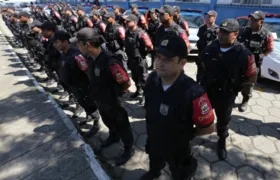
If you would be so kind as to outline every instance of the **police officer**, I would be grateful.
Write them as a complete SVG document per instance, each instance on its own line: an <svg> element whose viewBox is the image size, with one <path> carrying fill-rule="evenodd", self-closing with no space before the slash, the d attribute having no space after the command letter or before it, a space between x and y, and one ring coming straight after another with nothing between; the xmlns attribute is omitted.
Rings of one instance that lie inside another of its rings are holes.
<svg viewBox="0 0 280 180"><path fill-rule="evenodd" d="M185 42L182 38L175 34L165 36L160 43L156 50L156 60L155 62L156 70L149 75L145 88L145 107L146 111L147 137L146 151L149 155L150 163L150 168L149 172L143 175L141 180L152 180L160 176L162 170L167 162L173 178L175 180L191 179L195 174L197 167L197 160L192 156L190 142L197 131L198 136L214 132L214 114L209 100L203 88L196 84L191 78L184 74L183 68L186 63L187 49Z"/></svg>
<svg viewBox="0 0 280 180"><path fill-rule="evenodd" d="M126 163L134 154L133 141L133 136L126 110L122 106L119 100L119 97L123 91L127 90L130 85L129 77L127 73L116 56L108 51L102 50L100 46L103 40L96 29L88 28L82 28L77 34L75 38L70 39L71 43L76 42L78 47L87 58L87 61L79 57L80 66L83 71L86 72L90 81L92 94L104 123L109 129L109 137L102 145L103 148L107 147L117 142L121 139L124 145L124 152L116 161L116 165L121 165Z"/></svg>
<svg viewBox="0 0 280 180"><path fill-rule="evenodd" d="M158 28L160 24L160 20L159 20L157 15L156 10L157 9L153 8L149 11L149 15L150 17L147 31L151 39L153 44L157 43L156 42L156 34L157 28ZM151 61L152 59L151 66L150 65L149 69L153 69L154 67L154 61L155 55L155 51L152 51L151 54Z"/></svg>
<svg viewBox="0 0 280 180"><path fill-rule="evenodd" d="M180 16L180 14L181 8L179 6L175 6L173 7L174 9L174 14L173 16L174 22L178 24L178 26L179 24L181 28L186 31L187 36L189 36L189 29L188 24L186 20Z"/></svg>
<svg viewBox="0 0 280 180"><path fill-rule="evenodd" d="M65 25L64 27L69 34L70 32L71 37L72 35L73 37L78 30L77 26L78 20L78 19L73 13L72 9L68 7L66 7L65 10Z"/></svg>
<svg viewBox="0 0 280 180"><path fill-rule="evenodd" d="M158 45L160 41L165 35L167 33L171 31L175 32L185 41L188 48L186 49L189 49L190 45L186 32L177 24L173 21L174 10L172 6L168 5L165 5L155 11L160 14L160 20L162 24L161 24L156 33L156 45Z"/></svg>
<svg viewBox="0 0 280 180"><path fill-rule="evenodd" d="M58 9L56 9L58 8L54 6L54 8L53 6L50 12L50 17L51 21L57 28L57 29L61 30L63 29L62 24L62 19L61 14L60 14Z"/></svg>
<svg viewBox="0 0 280 180"><path fill-rule="evenodd" d="M218 27L215 23L217 16L217 12L213 10L211 10L207 12L206 17L206 24L202 25L199 29L197 35L199 39L197 42L198 51L199 53L199 57L197 58L196 59L197 71L197 75L196 79L199 83L202 77L202 76L201 72L203 71L202 68L203 68L201 63L200 58L200 54L206 46L210 44L215 40L217 39Z"/></svg>
<svg viewBox="0 0 280 180"><path fill-rule="evenodd" d="M96 106L91 96L89 86L89 81L87 76L80 68L79 60L75 57L77 56L83 58L80 51L69 42L70 34L63 31L56 31L53 38L53 43L55 48L60 52L62 52L60 58L60 81L64 83L65 86L69 92L73 93L79 104L77 106L81 105L85 110L86 114L86 121L81 122L83 125L87 121L94 120L94 128L99 129L99 124L98 122L99 118L99 114ZM91 135L88 132L87 137Z"/></svg>
<svg viewBox="0 0 280 180"><path fill-rule="evenodd" d="M144 30L146 30L148 28L146 20L144 16L145 15L143 15L139 12L138 11L138 5L136 4L132 4L131 7L131 13L135 15L138 19L137 25Z"/></svg>
<svg viewBox="0 0 280 180"><path fill-rule="evenodd" d="M228 130L228 125L230 120L234 102L242 84L247 83L252 83L256 81L256 70L254 57L248 49L237 41L237 37L239 29L239 23L234 19L225 19L219 27L218 39L204 49L201 54L201 58L204 69L202 83L208 95L212 105L215 110L217 118L217 135L219 136L217 153L219 158L223 160L227 157L226 144L226 139L229 135Z"/></svg>
<svg viewBox="0 0 280 180"><path fill-rule="evenodd" d="M113 7L113 8L115 15L116 18L115 19L118 24L123 25L124 25L124 21L123 20L121 11L120 6L116 5L114 6Z"/></svg>
<svg viewBox="0 0 280 180"><path fill-rule="evenodd" d="M103 16L107 19L107 26L105 32L106 46L108 49L108 50L117 55L118 55L125 67L126 65L127 57L125 53L124 52L124 47L125 33L125 29L115 21L115 16L114 12L109 12Z"/></svg>
<svg viewBox="0 0 280 180"><path fill-rule="evenodd" d="M105 5L102 5L100 9L100 15L101 15L104 22L106 21L106 17L103 16L107 13L107 9Z"/></svg>
<svg viewBox="0 0 280 180"><path fill-rule="evenodd" d="M132 78L135 83L136 89L136 93L132 94L131 98L135 98L143 95L143 91L148 73L147 72L147 63L146 56L148 52L149 51L153 50L153 45L147 33L137 25L138 19L134 14L131 14L124 18L126 19L128 30L126 31L125 40L125 50L128 57L128 67L131 71L132 75ZM139 104L143 103L143 99L141 99Z"/></svg>
<svg viewBox="0 0 280 180"><path fill-rule="evenodd" d="M263 26L264 21L265 17L265 13L261 11L257 11L250 15L249 14L250 20L250 26L245 26L247 27L242 28L240 34L238 38L238 41L242 43L254 54L258 73L259 77L260 75L260 69L263 59L263 57L267 55L271 52L273 51L273 37L269 30ZM254 89L254 84L244 84L243 87L242 91L243 99L241 104L239 107L239 111L242 112L246 111L249 99L252 97L253 87Z"/></svg>
<svg viewBox="0 0 280 180"><path fill-rule="evenodd" d="M77 7L77 13L79 17L77 25L79 27L75 27L79 30L85 27L88 27L93 28L93 24L89 17L86 14L83 7L79 5Z"/></svg>
<svg viewBox="0 0 280 180"><path fill-rule="evenodd" d="M94 25L94 28L97 28L100 35L104 36L105 31L106 27L105 23L101 20L100 16L100 12L99 14L98 10L93 10L91 13L91 19Z"/></svg>

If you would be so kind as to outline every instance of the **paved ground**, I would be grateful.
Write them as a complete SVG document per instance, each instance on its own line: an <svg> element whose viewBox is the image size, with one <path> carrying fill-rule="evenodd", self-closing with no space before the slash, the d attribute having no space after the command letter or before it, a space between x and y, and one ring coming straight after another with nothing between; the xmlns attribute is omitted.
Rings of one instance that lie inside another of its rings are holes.
<svg viewBox="0 0 280 180"><path fill-rule="evenodd" d="M234 109L231 123L230 124L230 136L227 140L228 158L224 161L219 161L215 150L217 138L215 133L210 135L197 138L193 140L193 151L199 162L199 167L194 179L199 180L260 180L264 179L269 180L280 180L280 123L280 88L279 84L264 80L257 87L253 94L253 98L250 101L248 110L244 113L239 113L236 108ZM99 150L100 140L106 139L108 135L108 130L103 124L101 131L93 138L88 141L98 154L100 160L113 179L132 180L136 180L144 173L148 170L148 158L144 151L143 152L146 139L146 134L144 114L144 109L140 106L136 100L131 100L125 97L123 103L128 112L135 139L136 154L126 165L119 167L113 167L114 158L121 154L122 151L121 144L116 144L106 149ZM185 73L194 78L196 71L195 63L191 61L185 67ZM158 179L165 180L170 179L170 174L167 167L162 172L162 176ZM92 126L89 124L81 128L86 131ZM241 103L241 96L237 96L236 104ZM65 109L65 113L71 115L71 111ZM42 77L34 72L35 77ZM135 91L134 85L130 91ZM33 140L28 143L33 144ZM56 94L52 97L58 97ZM41 83L42 87L45 84Z"/></svg>
<svg viewBox="0 0 280 180"><path fill-rule="evenodd" d="M0 180L66 180L107 179L101 176L100 167L96 161L92 150L77 133L76 129L69 119L51 98L38 87L35 86L33 80L26 74L26 70L3 35L0 32L0 82L1 86L0 97ZM1 22L0 26L2 29L3 25Z"/></svg>

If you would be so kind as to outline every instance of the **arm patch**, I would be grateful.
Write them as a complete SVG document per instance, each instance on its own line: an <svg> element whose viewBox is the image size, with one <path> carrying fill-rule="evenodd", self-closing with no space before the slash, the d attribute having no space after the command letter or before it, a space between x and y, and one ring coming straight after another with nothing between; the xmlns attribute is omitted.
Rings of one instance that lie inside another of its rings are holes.
<svg viewBox="0 0 280 180"><path fill-rule="evenodd" d="M248 68L245 74L245 76L255 76L257 73L256 65L254 55L248 55L248 61L247 59L248 63Z"/></svg>
<svg viewBox="0 0 280 180"><path fill-rule="evenodd" d="M210 102L206 93L204 93L199 97L192 101L193 109L193 114L192 119L194 124L199 127L205 127L213 123L215 118L213 110Z"/></svg>
<svg viewBox="0 0 280 180"><path fill-rule="evenodd" d="M81 55L77 55L79 56L75 56L75 59L79 68L83 71L89 70L88 69L88 65L86 59Z"/></svg>
<svg viewBox="0 0 280 180"><path fill-rule="evenodd" d="M121 85L122 84L123 84L129 80L130 80L129 77L128 73L118 64L114 64L110 66L110 69L113 76L117 83Z"/></svg>

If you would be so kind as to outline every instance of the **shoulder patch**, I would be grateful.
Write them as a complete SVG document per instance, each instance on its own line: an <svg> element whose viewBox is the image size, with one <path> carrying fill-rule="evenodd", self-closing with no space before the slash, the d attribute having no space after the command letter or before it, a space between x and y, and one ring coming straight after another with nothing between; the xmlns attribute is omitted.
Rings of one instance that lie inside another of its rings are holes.
<svg viewBox="0 0 280 180"><path fill-rule="evenodd" d="M87 71L88 69L88 65L86 59L81 54L77 56L75 56L75 61L76 59L77 64L82 71Z"/></svg>
<svg viewBox="0 0 280 180"><path fill-rule="evenodd" d="M192 118L193 122L196 126L203 127L207 126L213 123L213 122L215 118L213 110L210 102L206 93L204 93L199 97L192 101L193 109L193 114Z"/></svg>

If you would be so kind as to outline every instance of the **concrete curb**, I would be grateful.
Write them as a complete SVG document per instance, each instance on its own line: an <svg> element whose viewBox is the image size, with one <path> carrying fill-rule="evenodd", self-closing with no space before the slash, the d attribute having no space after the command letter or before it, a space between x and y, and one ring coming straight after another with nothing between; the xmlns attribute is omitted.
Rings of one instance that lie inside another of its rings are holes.
<svg viewBox="0 0 280 180"><path fill-rule="evenodd" d="M71 120L69 118L60 107L50 94L45 91L39 84L20 59L14 51L12 46L9 43L6 38L4 34L0 31L0 35L4 36L7 42L7 48L15 59L22 65L22 69L20 69L25 71L28 78L25 80L32 80L33 83L38 90L42 93L46 95L51 102L56 108L55 108L59 114L59 115L68 129L72 131L71 135L75 138L81 139L84 143L85 142L83 138L78 132ZM102 168L96 159L93 151L89 144L85 143L81 145L83 150L84 150L86 157L94 174L97 178L99 180L110 180L109 176L106 173ZM0 16L0 26L6 26L2 19L2 16Z"/></svg>

